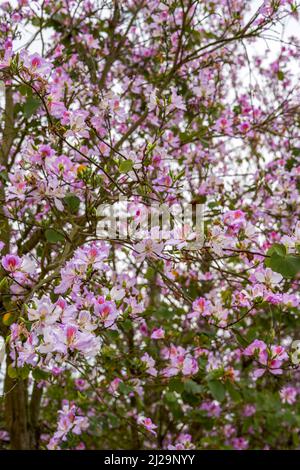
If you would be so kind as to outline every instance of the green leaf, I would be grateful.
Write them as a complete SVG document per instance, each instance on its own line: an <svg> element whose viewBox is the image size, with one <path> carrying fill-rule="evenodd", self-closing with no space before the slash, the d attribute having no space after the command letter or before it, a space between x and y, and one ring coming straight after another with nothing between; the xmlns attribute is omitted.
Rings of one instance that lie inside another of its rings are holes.
<svg viewBox="0 0 300 470"><path fill-rule="evenodd" d="M185 387L185 385L180 378L172 378L169 383L169 387L170 391L175 391L178 393L182 393Z"/></svg>
<svg viewBox="0 0 300 470"><path fill-rule="evenodd" d="M300 271L300 256L294 255L288 255L282 256L274 252L269 259L265 262L266 266L270 267L274 271L280 273L283 277L288 278L294 278Z"/></svg>
<svg viewBox="0 0 300 470"><path fill-rule="evenodd" d="M205 203L207 200L207 196L205 195L200 195L202 196L198 196L197 199L197 203L201 204L205 204Z"/></svg>
<svg viewBox="0 0 300 470"><path fill-rule="evenodd" d="M229 393L231 397L234 401L240 401L242 399L241 395L237 389L235 388L231 382L227 381L226 384L226 389Z"/></svg>
<svg viewBox="0 0 300 470"><path fill-rule="evenodd" d="M133 387L123 382L120 382L118 389L118 391L121 391L119 392L125 395L129 395L128 394L133 391Z"/></svg>
<svg viewBox="0 0 300 470"><path fill-rule="evenodd" d="M167 306L166 305L162 305L162 306L155 310L153 313L157 318L160 318L164 319L171 318L174 314L174 312Z"/></svg>
<svg viewBox="0 0 300 470"><path fill-rule="evenodd" d="M284 74L280 69L277 74L278 80L282 81L283 79L284 81Z"/></svg>
<svg viewBox="0 0 300 470"><path fill-rule="evenodd" d="M221 368L211 370L207 375L206 378L207 381L212 381L217 379L223 377L224 373L224 369L223 367L219 367Z"/></svg>
<svg viewBox="0 0 300 470"><path fill-rule="evenodd" d="M270 247L267 253L268 257L265 261L265 265L270 268L274 271L280 273L283 277L287 278L291 278L295 277L300 270L300 256L295 255L287 254L285 245L280 244L276 243Z"/></svg>
<svg viewBox="0 0 300 470"><path fill-rule="evenodd" d="M296 147L294 147L293 146L292 151L293 156L298 157L296 156L300 156L300 148Z"/></svg>
<svg viewBox="0 0 300 470"><path fill-rule="evenodd" d="M169 409L172 413L177 419L182 419L182 412L180 404L178 402L178 396L173 392L166 392L163 398Z"/></svg>
<svg viewBox="0 0 300 470"><path fill-rule="evenodd" d="M0 282L0 292L6 292L8 288L8 284L9 285L7 277L3 277Z"/></svg>
<svg viewBox="0 0 300 470"><path fill-rule="evenodd" d="M148 280L152 280L155 276L155 272L154 268L150 267L148 267L146 272L145 274L145 278Z"/></svg>
<svg viewBox="0 0 300 470"><path fill-rule="evenodd" d="M249 343L248 342L241 334L238 329L234 328L232 328L232 330L236 336L236 338L239 344L243 347L247 347Z"/></svg>
<svg viewBox="0 0 300 470"><path fill-rule="evenodd" d="M118 427L120 425L120 421L118 417L113 413L107 413L107 416L110 422L110 426L114 428Z"/></svg>
<svg viewBox="0 0 300 470"><path fill-rule="evenodd" d="M224 400L225 396L225 388L223 384L219 381L216 381L212 380L214 381L209 381L208 384L209 389L214 398L215 399L220 402Z"/></svg>
<svg viewBox="0 0 300 470"><path fill-rule="evenodd" d="M201 385L200 385L196 382L192 380L187 380L184 384L184 388L186 392L191 394L196 395L196 394L201 393L202 389Z"/></svg>
<svg viewBox="0 0 300 470"><path fill-rule="evenodd" d="M64 241L65 239L64 235L60 232L54 229L47 229L45 232L45 236L48 242L51 243L55 243Z"/></svg>
<svg viewBox="0 0 300 470"><path fill-rule="evenodd" d="M18 374L18 372L16 368L15 369L11 363L8 367L7 372L8 372L8 376L13 379L17 378Z"/></svg>
<svg viewBox="0 0 300 470"><path fill-rule="evenodd" d="M116 341L119 336L119 332L116 330L108 330L105 332L105 336L107 336L109 340L114 341Z"/></svg>
<svg viewBox="0 0 300 470"><path fill-rule="evenodd" d="M30 370L28 366L26 364L25 366L20 369L19 369L18 373L19 373L18 375L24 380L28 377Z"/></svg>
<svg viewBox="0 0 300 470"><path fill-rule="evenodd" d="M15 316L11 313L13 312L6 312L2 317L3 324L7 326L10 326L15 320Z"/></svg>
<svg viewBox="0 0 300 470"><path fill-rule="evenodd" d="M5 183L9 180L7 172L3 170L3 171L0 172L0 179Z"/></svg>
<svg viewBox="0 0 300 470"><path fill-rule="evenodd" d="M184 391L182 394L182 397L183 401L194 407L198 405L199 403L199 397L196 396L192 394L188 393Z"/></svg>
<svg viewBox="0 0 300 470"><path fill-rule="evenodd" d="M280 256L285 256L286 254L286 248L283 244L275 243L268 249L267 254L269 256L273 256L271 255L276 254Z"/></svg>
<svg viewBox="0 0 300 470"><path fill-rule="evenodd" d="M23 84L19 86L19 91L23 97L24 96L25 96L29 94L32 94L31 89L28 85Z"/></svg>
<svg viewBox="0 0 300 470"><path fill-rule="evenodd" d="M45 371L41 369L37 368L33 370L32 375L34 379L38 381L42 380L46 380L47 379L49 374Z"/></svg>
<svg viewBox="0 0 300 470"><path fill-rule="evenodd" d="M37 16L33 18L32 19L31 21L33 25L39 27L37 26L41 26L41 19Z"/></svg>
<svg viewBox="0 0 300 470"><path fill-rule="evenodd" d="M121 162L119 166L119 171L122 173L126 173L132 170L134 162L132 160L128 159Z"/></svg>
<svg viewBox="0 0 300 470"><path fill-rule="evenodd" d="M80 205L80 200L77 196L70 194L64 197L64 201L69 209L71 213L77 213Z"/></svg>
<svg viewBox="0 0 300 470"><path fill-rule="evenodd" d="M127 332L131 330L132 328L132 321L130 319L126 319L123 323L122 325L124 330Z"/></svg>
<svg viewBox="0 0 300 470"><path fill-rule="evenodd" d="M29 96L26 101L23 107L25 115L28 118L34 114L40 105L40 101L36 98L32 96Z"/></svg>
<svg viewBox="0 0 300 470"><path fill-rule="evenodd" d="M171 403L178 402L178 399L175 393L173 392L166 392L164 396L164 400L168 403Z"/></svg>

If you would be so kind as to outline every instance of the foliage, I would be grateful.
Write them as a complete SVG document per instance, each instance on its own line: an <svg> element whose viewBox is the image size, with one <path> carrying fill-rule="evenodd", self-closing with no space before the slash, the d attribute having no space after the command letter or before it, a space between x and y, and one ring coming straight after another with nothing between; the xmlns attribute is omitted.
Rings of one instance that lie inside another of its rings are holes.
<svg viewBox="0 0 300 470"><path fill-rule="evenodd" d="M0 76L3 82L0 166L0 294L2 354L6 351L5 384L0 404L1 448L70 449L298 449L300 428L298 339L300 250L299 195L300 142L299 89L297 78L300 44L299 38L278 39L287 20L298 21L298 4L289 0L265 0L256 11L253 0L164 1L152 0L60 0L1 2L0 55ZM203 204L203 245L192 245L199 233L191 226L178 233L174 212L171 221L171 243L159 226L151 230L142 226L155 206L164 205L170 211L189 202L195 210ZM122 220L142 229L141 236L99 236L103 206L110 207L121 199L128 204L120 210ZM24 36L25 29L34 32L29 42ZM270 44L277 45L274 53L266 50ZM11 419L16 408L18 419Z"/></svg>

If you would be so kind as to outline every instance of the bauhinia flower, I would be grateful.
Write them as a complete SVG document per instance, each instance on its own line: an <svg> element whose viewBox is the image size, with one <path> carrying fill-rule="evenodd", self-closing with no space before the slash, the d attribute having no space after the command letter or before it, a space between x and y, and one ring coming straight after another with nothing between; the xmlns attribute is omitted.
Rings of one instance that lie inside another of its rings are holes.
<svg viewBox="0 0 300 470"><path fill-rule="evenodd" d="M145 429L151 433L152 434L156 436L157 433L156 433L155 429L157 429L157 426L152 422L151 418L142 417L138 417L138 421L137 419L138 424L139 424L145 427Z"/></svg>

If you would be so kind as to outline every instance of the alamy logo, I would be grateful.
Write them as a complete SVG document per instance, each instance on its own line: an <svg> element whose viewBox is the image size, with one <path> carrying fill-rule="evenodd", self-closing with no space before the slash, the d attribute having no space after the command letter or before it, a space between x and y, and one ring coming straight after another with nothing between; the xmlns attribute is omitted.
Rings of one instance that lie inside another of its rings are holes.
<svg viewBox="0 0 300 470"><path fill-rule="evenodd" d="M103 204L97 207L97 238L107 240L119 240L135 242L150 239L156 242L164 242L164 246L176 247L177 249L194 250L198 250L203 246L204 238L204 222L203 220L204 208L203 204L195 204L187 203L170 205L164 204L154 204L148 205L127 200L120 197L118 201L112 204Z"/></svg>

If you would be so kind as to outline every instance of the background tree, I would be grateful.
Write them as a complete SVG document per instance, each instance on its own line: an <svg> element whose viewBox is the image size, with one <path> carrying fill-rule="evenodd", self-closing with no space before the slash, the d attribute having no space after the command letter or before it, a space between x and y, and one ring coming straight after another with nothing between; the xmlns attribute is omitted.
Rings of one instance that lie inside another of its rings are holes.
<svg viewBox="0 0 300 470"><path fill-rule="evenodd" d="M299 310L300 233L299 218L299 95L298 75L299 39L283 33L290 21L298 20L298 3L288 0L265 0L256 9L256 2L243 0L95 1L83 0L2 2L1 7L0 68L3 85L0 166L1 330L6 350L5 380L1 407L1 446L16 449L69 449L207 448L214 449L299 448L299 382L297 341ZM172 235L166 239L160 226L157 231L144 230L141 240L133 236L100 238L97 229L102 205L114 205L121 197L129 203L120 215L134 226L143 223L155 206L165 204L171 212L187 203L204 205L204 246L191 250L195 235L193 225L180 234L174 216L171 222ZM20 39L27 28L33 35L19 51ZM276 55L270 53L269 44L278 44Z"/></svg>

